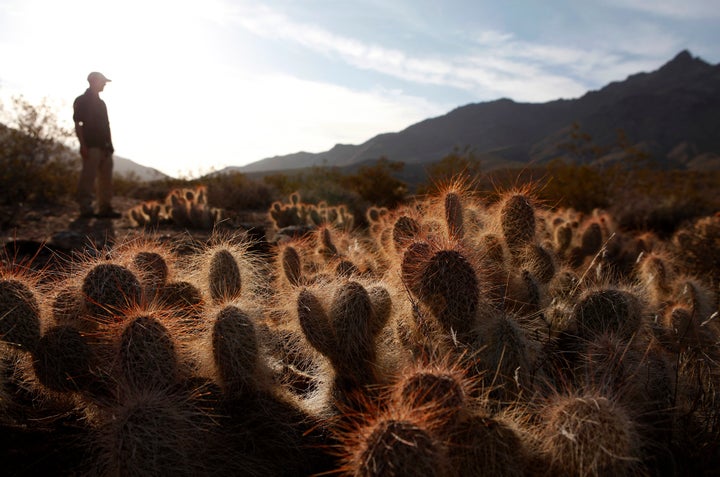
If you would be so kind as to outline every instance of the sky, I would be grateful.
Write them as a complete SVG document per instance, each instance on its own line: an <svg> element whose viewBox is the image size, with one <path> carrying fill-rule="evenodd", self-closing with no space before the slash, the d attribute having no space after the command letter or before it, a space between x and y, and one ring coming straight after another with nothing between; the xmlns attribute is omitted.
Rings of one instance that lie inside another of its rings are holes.
<svg viewBox="0 0 720 477"><path fill-rule="evenodd" d="M47 102L55 108L61 124L72 127L72 101L86 89L89 71L100 71L112 80L101 95L108 107L116 154L173 176L193 177L228 166L240 166L268 157L304 151L321 153L337 144L359 144L380 133L399 131L423 119L439 116L465 104L509 98L519 102L544 102L562 98L574 98L635 73L655 70L684 49L710 63L720 64L720 0L436 0L269 0L265 1L225 0L0 0L0 98L7 107L12 96L21 94L32 103Z"/></svg>

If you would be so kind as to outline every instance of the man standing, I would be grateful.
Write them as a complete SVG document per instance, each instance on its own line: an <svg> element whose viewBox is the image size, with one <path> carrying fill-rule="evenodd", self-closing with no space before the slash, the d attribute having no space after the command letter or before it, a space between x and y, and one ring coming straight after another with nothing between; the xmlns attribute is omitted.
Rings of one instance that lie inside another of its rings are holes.
<svg viewBox="0 0 720 477"><path fill-rule="evenodd" d="M80 151L82 159L82 166L77 193L77 200L80 206L81 217L93 217L93 190L97 180L97 197L98 213L94 216L102 218L119 218L121 214L113 210L111 204L112 194L113 148L106 104L99 96L109 79L99 72L91 72L88 76L89 87L84 94L76 98L73 105L74 113L75 131L80 143Z"/></svg>

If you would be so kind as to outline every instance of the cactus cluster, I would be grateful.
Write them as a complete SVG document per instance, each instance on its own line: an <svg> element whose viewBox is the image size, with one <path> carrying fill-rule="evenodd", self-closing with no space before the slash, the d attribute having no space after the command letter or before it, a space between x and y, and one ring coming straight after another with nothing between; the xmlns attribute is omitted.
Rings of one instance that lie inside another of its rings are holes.
<svg viewBox="0 0 720 477"><path fill-rule="evenodd" d="M316 204L306 203L302 202L299 192L295 192L289 196L288 202L277 201L272 204L269 211L269 216L276 230L294 226L312 226L316 227L327 225L346 230L352 230L354 223L354 218L345 205L331 206L324 202Z"/></svg>
<svg viewBox="0 0 720 477"><path fill-rule="evenodd" d="M172 190L166 197L164 201L146 201L128 210L127 215L132 225L136 227L155 227L164 223L170 223L178 226L196 229L211 229L223 218L221 209L210 207L208 203L206 186L199 185L194 188L185 188Z"/></svg>
<svg viewBox="0 0 720 477"><path fill-rule="evenodd" d="M47 458L48 473L119 475L344 475L361 476L426 475L661 475L713 473L720 463L720 324L716 276L704 272L698 257L718 254L712 217L687 227L669 240L619 229L609 214L599 210L589 214L543 207L528 189L511 189L489 204L467 192L457 180L440 193L392 210L373 208L367 212L368 230L351 229L346 212L302 203L298 194L268 211L276 227L314 224L305 235L278 241L271 255L256 255L247 237L216 236L192 249L149 238L70 260L65 271L36 275L8 265L0 273L0 409L3 427L45 440L48 425L73 430L73 440L57 442L66 458ZM706 250L687 252L682 247L703 243Z"/></svg>

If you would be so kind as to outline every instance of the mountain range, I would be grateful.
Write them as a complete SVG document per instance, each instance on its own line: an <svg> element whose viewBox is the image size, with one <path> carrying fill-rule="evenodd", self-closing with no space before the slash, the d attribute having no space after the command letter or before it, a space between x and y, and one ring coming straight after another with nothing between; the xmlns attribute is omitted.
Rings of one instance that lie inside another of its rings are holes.
<svg viewBox="0 0 720 477"><path fill-rule="evenodd" d="M120 156L114 155L113 160L114 164L113 171L116 174L124 175L136 178L142 181L148 181L168 179L169 176L153 168L141 165L129 159Z"/></svg>
<svg viewBox="0 0 720 477"><path fill-rule="evenodd" d="M604 146L593 150L597 154L584 159L591 163L623 160L628 150L641 151L659 167L677 169L720 170L720 65L712 65L686 51L682 51L671 60L655 71L638 73L575 99L563 99L542 103L520 103L507 99L464 105L441 116L424 120L398 132L380 134L359 145L339 144L327 151L319 153L302 152L268 158L240 167L231 166L219 172L239 171L245 173L284 171L309 167L314 165L351 167L384 157L390 160L415 165L435 162L458 148L470 150L480 160L484 170L543 163L568 154L569 146L575 145L577 161L577 149L588 145Z"/></svg>

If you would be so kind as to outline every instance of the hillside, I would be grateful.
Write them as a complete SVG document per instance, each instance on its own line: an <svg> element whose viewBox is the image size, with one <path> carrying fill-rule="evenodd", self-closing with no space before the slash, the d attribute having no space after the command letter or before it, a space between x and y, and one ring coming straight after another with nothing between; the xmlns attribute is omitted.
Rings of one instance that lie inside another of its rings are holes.
<svg viewBox="0 0 720 477"><path fill-rule="evenodd" d="M115 155L113 158L114 164L114 174L132 175L143 181L161 180L170 177L154 168L141 165L129 159Z"/></svg>
<svg viewBox="0 0 720 477"><path fill-rule="evenodd" d="M399 132L380 134L359 145L337 145L327 151L319 153L302 152L264 159L242 167L230 167L224 170L251 172L297 169L314 165L347 166L384 157L409 164L421 164L437 161L456 147L471 147L482 161L486 170L506 166L545 162L565 153L567 145L575 140L572 135L578 131L591 135L593 144L610 145L617 143L618 130L622 130L628 142L648 154L660 167L683 169L717 169L720 165L720 65L711 65L684 50L655 72L633 74L623 81L610 83L598 91L591 91L579 98L541 103L520 103L507 99L464 105L442 116L421 121ZM604 162L623 159L623 154L608 149L608 155L599 160Z"/></svg>

